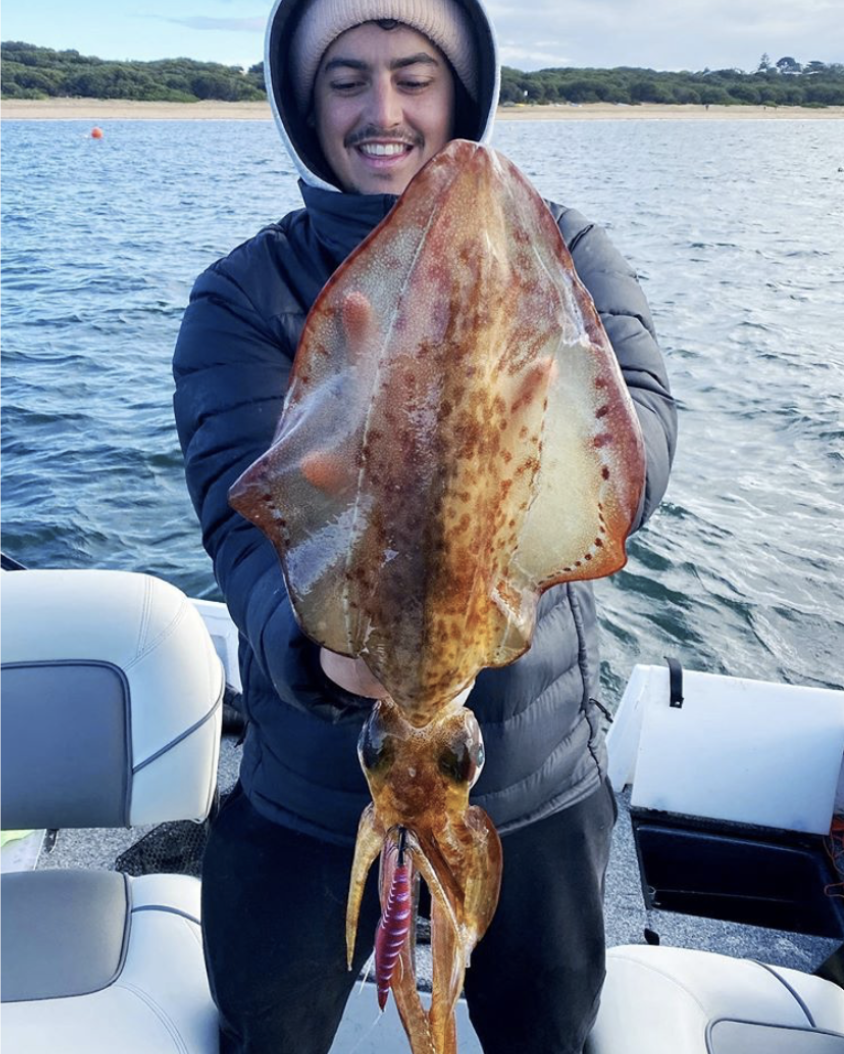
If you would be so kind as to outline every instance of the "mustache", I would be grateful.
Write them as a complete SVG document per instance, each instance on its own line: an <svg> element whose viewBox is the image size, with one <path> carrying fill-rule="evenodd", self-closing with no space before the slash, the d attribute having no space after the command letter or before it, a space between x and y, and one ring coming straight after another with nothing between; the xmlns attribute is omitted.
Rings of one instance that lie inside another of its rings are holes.
<svg viewBox="0 0 844 1054"><path fill-rule="evenodd" d="M424 138L421 133L401 127L386 129L375 126L368 126L363 129L349 134L344 141L344 146L348 148L356 146L365 141L376 139L384 139L402 142L409 146L420 147L424 146Z"/></svg>

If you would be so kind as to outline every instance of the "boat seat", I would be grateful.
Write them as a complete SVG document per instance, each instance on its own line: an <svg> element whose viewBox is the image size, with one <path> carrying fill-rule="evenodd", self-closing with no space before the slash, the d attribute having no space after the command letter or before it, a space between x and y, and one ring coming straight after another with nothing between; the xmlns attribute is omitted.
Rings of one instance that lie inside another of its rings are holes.
<svg viewBox="0 0 844 1054"><path fill-rule="evenodd" d="M608 952L607 976L596 1023L583 1054L844 1054L844 991L829 981L793 970L707 952L670 947L636 946L615 947Z"/></svg>
<svg viewBox="0 0 844 1054"><path fill-rule="evenodd" d="M176 820L204 820L215 793L225 675L202 618L183 592L151 576L124 571L14 571L3 575L2 691L2 829L134 827ZM113 871L46 868L2 874L1 1031L3 1054L115 1054L218 1053L218 1017L209 992L202 951L199 880L185 875L146 875L133 878Z"/></svg>

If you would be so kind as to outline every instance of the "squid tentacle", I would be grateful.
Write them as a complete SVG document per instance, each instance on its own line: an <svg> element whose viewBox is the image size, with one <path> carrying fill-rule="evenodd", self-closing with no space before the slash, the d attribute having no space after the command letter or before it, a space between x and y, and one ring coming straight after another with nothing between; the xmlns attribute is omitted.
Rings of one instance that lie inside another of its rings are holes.
<svg viewBox="0 0 844 1054"><path fill-rule="evenodd" d="M346 927L347 962L348 970L352 968L360 908L366 879L372 864L381 850L383 843L383 830L377 822L374 808L371 803L363 812L359 825L347 904Z"/></svg>

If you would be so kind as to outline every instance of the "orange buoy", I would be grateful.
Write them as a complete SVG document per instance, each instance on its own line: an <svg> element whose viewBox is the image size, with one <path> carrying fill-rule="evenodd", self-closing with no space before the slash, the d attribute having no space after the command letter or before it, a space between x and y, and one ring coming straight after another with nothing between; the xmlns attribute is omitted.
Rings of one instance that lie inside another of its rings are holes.
<svg viewBox="0 0 844 1054"><path fill-rule="evenodd" d="M94 127L90 133L90 137L94 139L99 139L103 138L103 131L98 127Z"/></svg>

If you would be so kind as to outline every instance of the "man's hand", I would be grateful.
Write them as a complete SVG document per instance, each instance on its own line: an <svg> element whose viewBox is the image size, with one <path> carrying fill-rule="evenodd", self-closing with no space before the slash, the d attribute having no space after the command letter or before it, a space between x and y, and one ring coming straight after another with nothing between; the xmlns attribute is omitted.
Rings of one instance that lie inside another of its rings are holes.
<svg viewBox="0 0 844 1054"><path fill-rule="evenodd" d="M323 671L329 679L350 693L375 699L385 698L389 693L373 676L363 661L339 655L324 648L320 648L320 664Z"/></svg>

